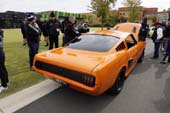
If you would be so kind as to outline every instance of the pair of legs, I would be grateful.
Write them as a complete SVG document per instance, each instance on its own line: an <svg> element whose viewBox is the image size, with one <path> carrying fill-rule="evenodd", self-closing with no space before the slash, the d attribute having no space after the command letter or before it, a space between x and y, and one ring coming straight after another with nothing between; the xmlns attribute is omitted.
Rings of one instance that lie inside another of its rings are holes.
<svg viewBox="0 0 170 113"><path fill-rule="evenodd" d="M52 49L53 49L53 44L55 44L55 48L58 48L58 36L49 36L49 50Z"/></svg>
<svg viewBox="0 0 170 113"><path fill-rule="evenodd" d="M44 40L46 44L45 46L48 46L49 42L49 37L48 36L44 36Z"/></svg>
<svg viewBox="0 0 170 113"><path fill-rule="evenodd" d="M35 54L39 53L38 52L39 46L39 41L28 41L29 51L29 60L30 68L32 68L33 64L33 62Z"/></svg>
<svg viewBox="0 0 170 113"><path fill-rule="evenodd" d="M168 63L170 63L170 54L165 54L162 61L165 62L165 61L168 56Z"/></svg>
<svg viewBox="0 0 170 113"><path fill-rule="evenodd" d="M166 42L166 51L164 52L166 52L162 60L162 63L165 63L166 58L168 57L168 63L170 63L170 39L167 39Z"/></svg>
<svg viewBox="0 0 170 113"><path fill-rule="evenodd" d="M8 77L8 73L6 69L5 62L5 55L1 47L0 52L0 76L1 82L1 86L6 87L7 87L7 83L9 82Z"/></svg>
<svg viewBox="0 0 170 113"><path fill-rule="evenodd" d="M27 43L27 39L25 38L23 38L23 45L24 47Z"/></svg>
<svg viewBox="0 0 170 113"><path fill-rule="evenodd" d="M159 58L159 53L160 43L162 42L155 42L154 45L154 54L153 58Z"/></svg>

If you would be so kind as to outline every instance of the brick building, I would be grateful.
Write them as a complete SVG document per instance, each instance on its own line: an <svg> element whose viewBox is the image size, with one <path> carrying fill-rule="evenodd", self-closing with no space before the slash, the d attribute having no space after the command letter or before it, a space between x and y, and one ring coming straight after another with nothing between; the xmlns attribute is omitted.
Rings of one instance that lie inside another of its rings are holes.
<svg viewBox="0 0 170 113"><path fill-rule="evenodd" d="M137 20L135 21L140 22L141 22L144 17L147 17L148 18L148 22L151 26L152 22L152 19L154 16L157 17L158 9L159 8L146 8L141 6L137 8L136 11L138 12L139 16ZM127 21L129 17L129 12L128 7L121 7L118 9L119 15L119 17L124 17Z"/></svg>
<svg viewBox="0 0 170 113"><path fill-rule="evenodd" d="M123 17L127 20L128 20L130 13L128 7L121 7L118 9L119 15L119 17ZM140 8L139 6L136 10L139 15L139 18L135 21L140 21L141 20L143 16L144 8L140 6Z"/></svg>
<svg viewBox="0 0 170 113"><path fill-rule="evenodd" d="M159 22L163 22L163 21L167 22L168 20L169 18L170 20L170 11L161 11L163 12L158 12L157 14L157 18Z"/></svg>

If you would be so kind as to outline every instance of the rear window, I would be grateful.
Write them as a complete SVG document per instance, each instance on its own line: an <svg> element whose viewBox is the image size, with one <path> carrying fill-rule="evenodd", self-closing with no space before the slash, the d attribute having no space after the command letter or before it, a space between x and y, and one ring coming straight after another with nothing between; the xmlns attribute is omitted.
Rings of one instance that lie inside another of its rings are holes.
<svg viewBox="0 0 170 113"><path fill-rule="evenodd" d="M82 35L77 38L66 46L68 48L76 49L81 50L91 51L100 52L104 52L108 51L116 44L119 39L119 38L113 36L105 35L91 35L91 34L89 35L85 34L87 35Z"/></svg>

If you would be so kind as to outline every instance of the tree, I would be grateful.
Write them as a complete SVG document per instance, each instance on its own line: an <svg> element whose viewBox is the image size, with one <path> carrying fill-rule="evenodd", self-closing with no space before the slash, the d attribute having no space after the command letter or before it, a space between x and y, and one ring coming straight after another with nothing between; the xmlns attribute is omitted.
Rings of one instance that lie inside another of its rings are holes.
<svg viewBox="0 0 170 113"><path fill-rule="evenodd" d="M110 12L110 10L114 7L116 0L91 0L91 6L90 7L91 9L96 15L100 20L102 25L101 26L103 30L103 26L106 21L107 21L109 14L108 12Z"/></svg>
<svg viewBox="0 0 170 113"><path fill-rule="evenodd" d="M140 12L141 7L140 6L142 2L140 1L142 0L124 0L123 3L124 6L128 7L129 15L128 21L133 22L134 22L139 18L141 11Z"/></svg>
<svg viewBox="0 0 170 113"><path fill-rule="evenodd" d="M113 12L109 12L105 22L104 25L105 26L109 27L113 27L118 21L118 19L114 14Z"/></svg>
<svg viewBox="0 0 170 113"><path fill-rule="evenodd" d="M156 22L157 21L157 17L156 16L152 16L152 22Z"/></svg>
<svg viewBox="0 0 170 113"><path fill-rule="evenodd" d="M168 11L170 11L170 7L169 6Z"/></svg>

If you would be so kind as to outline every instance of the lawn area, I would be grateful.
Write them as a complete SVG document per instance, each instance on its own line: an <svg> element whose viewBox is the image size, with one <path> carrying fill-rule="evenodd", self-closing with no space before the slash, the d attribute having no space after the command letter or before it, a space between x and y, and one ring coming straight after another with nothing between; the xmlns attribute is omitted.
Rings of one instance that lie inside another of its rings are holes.
<svg viewBox="0 0 170 113"><path fill-rule="evenodd" d="M29 67L28 46L22 46L22 36L20 30L21 29L5 29L4 32L4 48L6 59L6 65L9 77L10 84L9 89L1 94L0 93L0 98L7 96L13 93L28 87L41 81L45 78L41 75L33 71L30 71ZM43 39L41 39L40 49L39 51L45 50L49 49L44 47L45 43L44 43Z"/></svg>
<svg viewBox="0 0 170 113"><path fill-rule="evenodd" d="M5 29L4 32L4 48L6 59L6 65L9 77L10 84L9 89L1 94L0 93L0 98L2 98L18 91L24 89L42 81L45 79L42 75L33 71L30 71L29 66L28 47L29 46L22 46L22 36L20 30L21 29ZM44 46L45 44L43 37L41 37L39 52L47 50L49 48ZM91 32L92 31L99 29L100 28L90 28ZM60 38L59 44L61 47L61 35Z"/></svg>

